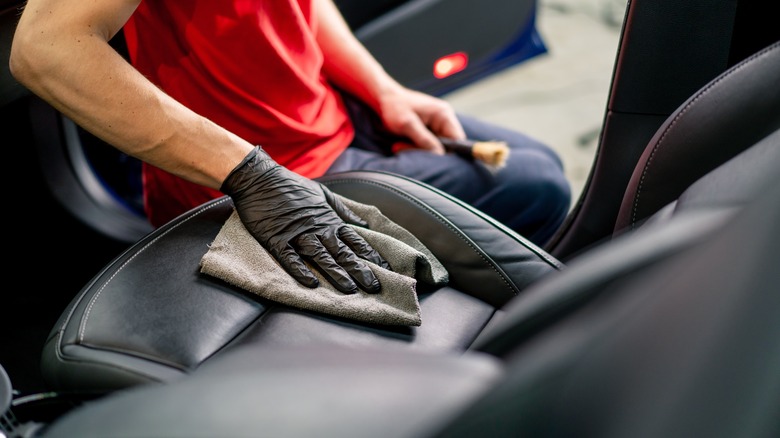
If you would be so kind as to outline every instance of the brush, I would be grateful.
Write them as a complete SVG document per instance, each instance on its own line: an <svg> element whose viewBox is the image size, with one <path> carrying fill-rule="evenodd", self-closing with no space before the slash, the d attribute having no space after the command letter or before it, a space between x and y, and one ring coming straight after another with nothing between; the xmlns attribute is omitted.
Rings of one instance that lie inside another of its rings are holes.
<svg viewBox="0 0 780 438"><path fill-rule="evenodd" d="M479 141L467 139L459 140L439 137L439 139L447 151L459 154L468 158L475 159L494 169L499 169L504 167L510 150L505 142L497 141Z"/></svg>

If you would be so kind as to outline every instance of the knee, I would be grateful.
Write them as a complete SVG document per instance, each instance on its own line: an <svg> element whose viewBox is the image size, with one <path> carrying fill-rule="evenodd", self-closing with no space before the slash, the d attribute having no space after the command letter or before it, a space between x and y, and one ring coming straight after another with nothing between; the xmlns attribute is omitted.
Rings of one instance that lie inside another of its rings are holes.
<svg viewBox="0 0 780 438"><path fill-rule="evenodd" d="M516 211L514 229L536 244L543 246L554 234L563 223L568 215L571 202L571 194L570 185L561 172L556 174L545 174L544 177L537 178L531 186L526 186L525 206Z"/></svg>
<svg viewBox="0 0 780 438"><path fill-rule="evenodd" d="M524 164L516 169L512 169L513 181L509 184L513 187L507 192L512 193L514 209L512 223L514 229L537 243L545 242L564 221L569 211L572 200L571 186L559 161L551 158L546 154L539 153L531 155L526 153Z"/></svg>
<svg viewBox="0 0 780 438"><path fill-rule="evenodd" d="M564 216L571 205L571 186L561 167L561 170L551 173L548 177L543 179L539 184L539 190L542 194L542 198L550 205L550 211L563 211Z"/></svg>
<svg viewBox="0 0 780 438"><path fill-rule="evenodd" d="M558 217L567 213L571 203L571 186L565 174L561 160L554 152L542 151L532 151L524 154L517 159L523 164L518 164L514 174L516 190L528 191L533 195L534 203L539 206L538 211L549 217Z"/></svg>
<svg viewBox="0 0 780 438"><path fill-rule="evenodd" d="M536 186L537 194L537 198L542 207L541 212L549 221L558 225L562 223L571 205L571 188L569 183L562 170L558 172L552 172L546 175L537 182Z"/></svg>

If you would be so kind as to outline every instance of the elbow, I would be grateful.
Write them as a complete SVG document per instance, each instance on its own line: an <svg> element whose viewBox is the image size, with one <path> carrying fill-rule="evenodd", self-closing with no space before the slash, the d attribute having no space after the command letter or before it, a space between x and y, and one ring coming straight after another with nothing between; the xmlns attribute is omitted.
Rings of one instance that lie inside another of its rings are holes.
<svg viewBox="0 0 780 438"><path fill-rule="evenodd" d="M26 87L32 75L31 72L33 69L29 59L24 55L29 51L25 48L26 44L21 42L18 33L13 40L9 56L8 66L11 76L18 82Z"/></svg>
<svg viewBox="0 0 780 438"><path fill-rule="evenodd" d="M39 51L40 45L29 38L25 37L24 33L17 30L12 41L8 64L9 71L12 77L18 82L29 89L35 89L37 80L41 77L41 73L46 68L43 64L46 58L45 56L40 56L35 52Z"/></svg>
<svg viewBox="0 0 780 438"><path fill-rule="evenodd" d="M20 55L16 54L12 51L9 57L8 67L11 75L15 80L21 84L26 86L26 79L25 79L28 75L25 68L24 63Z"/></svg>

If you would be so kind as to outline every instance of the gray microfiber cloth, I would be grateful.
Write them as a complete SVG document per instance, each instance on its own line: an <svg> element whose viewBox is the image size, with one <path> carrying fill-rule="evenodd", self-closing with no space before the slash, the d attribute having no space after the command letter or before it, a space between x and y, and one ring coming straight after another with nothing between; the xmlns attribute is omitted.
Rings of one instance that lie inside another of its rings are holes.
<svg viewBox="0 0 780 438"><path fill-rule="evenodd" d="M416 291L417 280L435 286L444 286L448 280L448 274L445 268L427 248L412 234L386 217L374 206L367 205L339 196L343 202L368 223L369 228L353 227L357 232L391 264L392 272L374 264L368 263L382 285L380 293L371 294L361 291L355 294L344 294L338 291L312 267L311 271L320 278L320 286L312 289L300 284L286 272L266 250L249 234L235 211L227 220L201 260L201 272L220 279L228 283L267 299L290 306L354 320L376 324L421 326L420 309Z"/></svg>

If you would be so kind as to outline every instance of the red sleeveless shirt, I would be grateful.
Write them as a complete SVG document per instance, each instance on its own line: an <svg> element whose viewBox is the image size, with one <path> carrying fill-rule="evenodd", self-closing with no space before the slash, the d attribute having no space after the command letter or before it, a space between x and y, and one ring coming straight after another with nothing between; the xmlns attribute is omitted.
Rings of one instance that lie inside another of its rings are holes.
<svg viewBox="0 0 780 438"><path fill-rule="evenodd" d="M315 40L317 25L310 0L189 0L185 1L143 0L124 28L131 62L141 73L178 101L253 144L260 145L280 164L309 178L321 176L352 140L354 132L341 98L322 76L323 55ZM143 164L144 199L147 215L154 226L159 226L182 213L222 194L218 191L190 183L152 166Z"/></svg>

